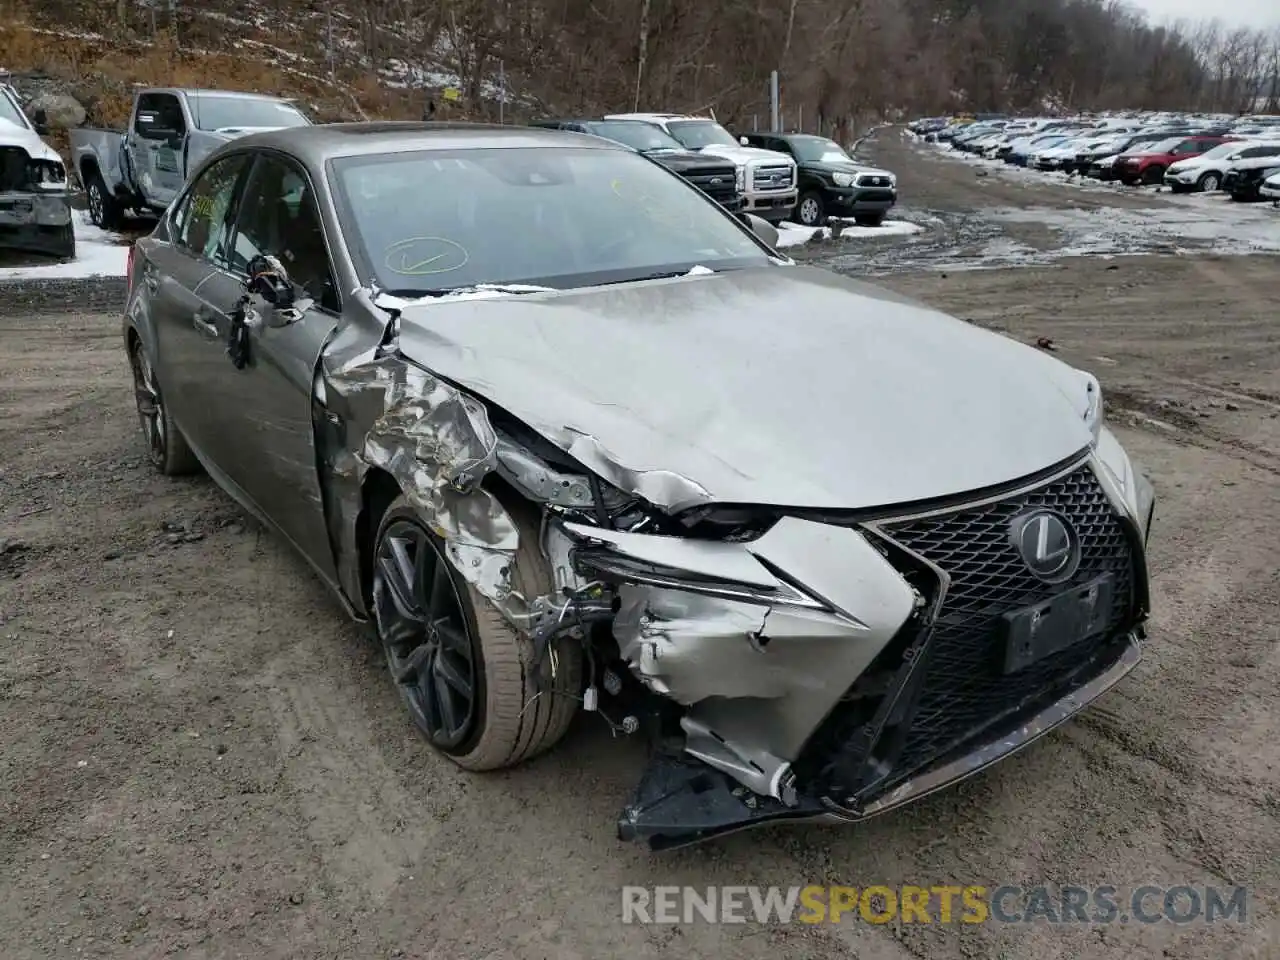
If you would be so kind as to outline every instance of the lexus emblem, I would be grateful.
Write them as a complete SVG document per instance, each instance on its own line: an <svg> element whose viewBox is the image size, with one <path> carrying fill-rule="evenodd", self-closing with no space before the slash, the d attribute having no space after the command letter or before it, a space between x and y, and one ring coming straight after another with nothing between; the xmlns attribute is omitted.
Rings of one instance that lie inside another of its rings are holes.
<svg viewBox="0 0 1280 960"><path fill-rule="evenodd" d="M1040 509L1022 514L1013 520L1010 531L1013 544L1027 567L1036 577L1046 582L1062 582L1073 576L1080 564L1080 542L1075 530L1065 518L1050 510Z"/></svg>

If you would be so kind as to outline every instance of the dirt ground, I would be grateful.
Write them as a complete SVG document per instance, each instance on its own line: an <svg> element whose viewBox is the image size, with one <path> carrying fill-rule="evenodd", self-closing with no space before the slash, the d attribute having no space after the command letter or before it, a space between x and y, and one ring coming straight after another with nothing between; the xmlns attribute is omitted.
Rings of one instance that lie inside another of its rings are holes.
<svg viewBox="0 0 1280 960"><path fill-rule="evenodd" d="M643 748L583 719L552 754L506 774L466 775L430 752L412 730L372 643L344 617L301 563L206 480L164 481L146 466L119 335L118 284L4 290L0 321L0 832L0 957L370 958L576 960L603 958L1078 958L1259 958L1280 956L1280 481L1280 340L1273 305L1280 300L1280 263L1275 257L1080 258L1013 270L886 270L886 284L1022 340L1050 338L1062 357L1101 376L1113 425L1161 494L1152 544L1155 612L1144 665L1093 709L1016 757L950 791L858 827L768 829L657 857L615 839L612 825L642 766ZM621 885L804 884L1244 884L1253 888L1246 923L1134 925L642 926L620 924ZM997 183L885 139L875 154L898 170L911 209L973 215L992 202L1033 207L1085 202L1056 188ZM842 270L858 270L853 252L831 261Z"/></svg>

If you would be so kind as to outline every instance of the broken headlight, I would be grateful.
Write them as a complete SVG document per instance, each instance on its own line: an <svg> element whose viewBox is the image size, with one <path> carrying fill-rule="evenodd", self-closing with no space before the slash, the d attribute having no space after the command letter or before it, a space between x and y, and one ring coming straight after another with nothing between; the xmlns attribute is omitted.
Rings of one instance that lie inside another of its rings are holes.
<svg viewBox="0 0 1280 960"><path fill-rule="evenodd" d="M802 591L782 578L773 576L760 564L763 576L751 578L756 582L734 579L632 556L610 544L576 548L572 555L575 568L590 579L618 583L641 584L747 603L775 606L793 606L826 609L826 604ZM753 558L743 556L743 562Z"/></svg>
<svg viewBox="0 0 1280 960"><path fill-rule="evenodd" d="M35 187L48 188L66 188L66 170L60 162L38 159L29 161L27 168L27 175L30 183Z"/></svg>

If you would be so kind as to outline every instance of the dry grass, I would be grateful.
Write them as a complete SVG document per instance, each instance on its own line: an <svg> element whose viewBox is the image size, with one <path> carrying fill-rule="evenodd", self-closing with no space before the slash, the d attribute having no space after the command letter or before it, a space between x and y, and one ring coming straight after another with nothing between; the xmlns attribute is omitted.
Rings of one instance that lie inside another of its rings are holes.
<svg viewBox="0 0 1280 960"><path fill-rule="evenodd" d="M90 123L99 126L123 126L128 120L135 86L179 86L227 89L295 97L321 121L370 118L405 119L417 117L420 110L403 91L385 89L369 76L336 76L334 82L306 70L267 61L268 48L241 44L241 51L187 49L162 31L153 42L75 34L39 27L19 4L0 2L0 66L16 72L41 72L64 82L90 112Z"/></svg>

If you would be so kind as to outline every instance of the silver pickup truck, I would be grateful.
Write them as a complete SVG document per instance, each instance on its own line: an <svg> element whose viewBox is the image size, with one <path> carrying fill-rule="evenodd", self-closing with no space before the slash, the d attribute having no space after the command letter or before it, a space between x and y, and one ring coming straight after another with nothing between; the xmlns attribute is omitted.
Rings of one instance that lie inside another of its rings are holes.
<svg viewBox="0 0 1280 960"><path fill-rule="evenodd" d="M90 217L95 226L113 228L127 209L143 216L161 213L181 190L189 171L218 146L237 137L254 132L310 124L310 120L288 100L263 95L217 90L155 88L138 91L126 131L81 128L70 131L72 163L86 192Z"/></svg>

